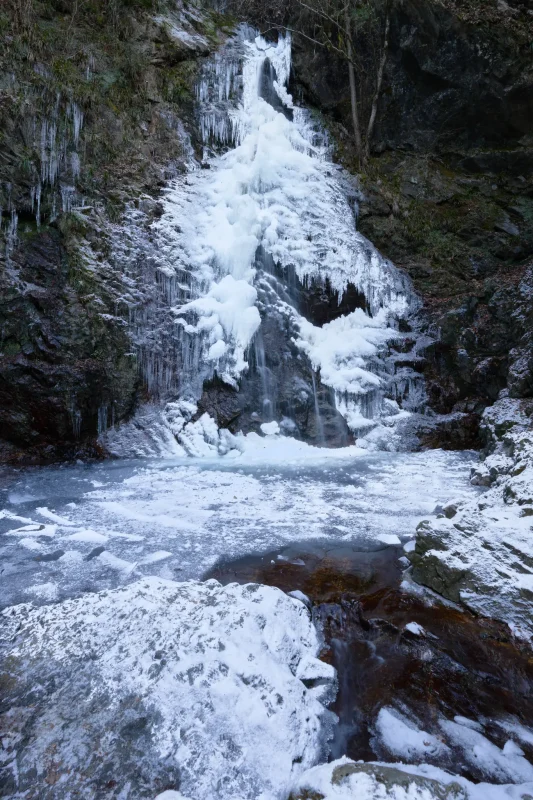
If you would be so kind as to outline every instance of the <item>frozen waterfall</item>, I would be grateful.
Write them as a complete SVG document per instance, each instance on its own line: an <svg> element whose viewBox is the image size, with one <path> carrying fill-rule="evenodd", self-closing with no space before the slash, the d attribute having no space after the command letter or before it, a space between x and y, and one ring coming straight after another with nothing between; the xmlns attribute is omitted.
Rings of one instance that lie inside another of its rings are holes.
<svg viewBox="0 0 533 800"><path fill-rule="evenodd" d="M157 309L157 335L148 338L142 350L142 363L149 388L170 406L171 427L178 440L191 421L205 381L215 376L236 389L249 369L251 346L261 334L262 319L258 306L258 285L266 272L306 287L310 282L326 284L340 299L349 286L355 287L366 305L319 327L304 317L285 288L275 297L276 310L287 317L295 332L293 339L300 353L308 358L321 383L334 393L335 404L356 436L376 426L377 422L403 418L402 403L413 408L423 399L420 376L410 366L417 361L416 341L399 332L399 322L418 307L408 280L356 230L353 181L332 161L326 133L317 127L308 111L295 105L287 90L291 61L291 37L282 35L274 45L243 25L206 64L197 87L199 129L203 142L203 162L190 160L191 171L170 183L163 197L163 212L152 228L157 244L157 279L163 301Z"/></svg>

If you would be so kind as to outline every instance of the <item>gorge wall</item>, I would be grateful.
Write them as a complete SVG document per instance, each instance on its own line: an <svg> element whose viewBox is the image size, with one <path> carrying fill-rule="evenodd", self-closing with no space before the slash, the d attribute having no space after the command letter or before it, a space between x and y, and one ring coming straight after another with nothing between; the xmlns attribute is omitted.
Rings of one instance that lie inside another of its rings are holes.
<svg viewBox="0 0 533 800"><path fill-rule="evenodd" d="M405 0L392 6L388 54L370 159L361 178L364 193L357 227L409 275L424 304L425 327L439 334L438 341L427 350L426 380L430 404L435 411L451 416L437 430L427 433L426 441L452 447L478 445L479 414L506 389L515 398L530 397L533 387L531 332L531 310L533 235L533 4L529 2L432 2ZM344 162L353 165L348 77L345 65L323 50L295 36L294 72L307 100L320 108L330 121ZM376 63L363 29L355 40L367 70L359 85L363 122L368 116Z"/></svg>
<svg viewBox="0 0 533 800"><path fill-rule="evenodd" d="M136 262L145 258L139 244L158 212L157 199L166 180L185 168L189 147L183 129L193 116L193 84L200 58L214 49L223 33L217 15L144 1L78 3L51 1L3 4L0 13L0 148L1 152L0 181L0 462L41 461L98 454L97 435L100 429L129 416L146 391L139 376L138 354L131 337L131 310L144 304Z"/></svg>
<svg viewBox="0 0 533 800"><path fill-rule="evenodd" d="M193 86L206 56L220 46L235 21L215 11L155 2L92 3L76 11L58 0L31 4L31 15L25 18L16 3L1 12L3 82L1 87L2 295L0 311L0 460L14 463L98 454L97 434L128 417L151 390L141 379L135 332L149 303L140 276L150 256L145 247L151 224L161 216L160 189L184 169L195 150L200 159L201 133L195 120ZM461 3L406 0L393 6L389 50L371 157L361 177L358 227L381 251L408 274L424 304L421 326L436 340L425 352L426 384L431 407L446 418L421 433L422 444L456 447L478 445L479 415L507 389L513 397L530 397L533 386L531 348L531 255L533 251L533 109L531 3ZM294 37L292 92L318 109L335 142L337 158L355 173L349 128L349 90L345 66L329 54ZM215 382L199 408L213 413L224 426L243 413L232 394ZM304 300L321 324L337 315L330 295L313 286ZM317 395L337 443L347 441L328 392L319 388ZM361 58L371 60L368 41L360 37ZM271 320L264 335L277 338L277 321ZM309 435L312 441L319 434L311 413ZM307 426L309 403L298 412Z"/></svg>

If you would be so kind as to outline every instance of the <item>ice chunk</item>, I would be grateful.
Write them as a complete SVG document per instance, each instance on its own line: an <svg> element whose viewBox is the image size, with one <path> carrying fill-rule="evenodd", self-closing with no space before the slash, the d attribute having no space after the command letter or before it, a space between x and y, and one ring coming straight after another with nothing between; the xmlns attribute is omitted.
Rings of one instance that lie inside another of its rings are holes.
<svg viewBox="0 0 533 800"><path fill-rule="evenodd" d="M280 428L279 424L275 421L267 423L261 424L260 428L263 433L268 436L271 435L275 435L280 433Z"/></svg>
<svg viewBox="0 0 533 800"><path fill-rule="evenodd" d="M425 636L425 629L419 624L415 622L410 622L405 625L405 629L411 633L417 636Z"/></svg>

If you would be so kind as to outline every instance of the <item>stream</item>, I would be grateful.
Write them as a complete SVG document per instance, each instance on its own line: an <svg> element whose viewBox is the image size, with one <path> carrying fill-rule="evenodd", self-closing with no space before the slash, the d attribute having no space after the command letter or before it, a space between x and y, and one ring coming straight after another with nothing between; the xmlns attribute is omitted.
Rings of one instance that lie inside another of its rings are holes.
<svg viewBox="0 0 533 800"><path fill-rule="evenodd" d="M0 594L2 606L29 600L39 603L120 586L149 574L180 581L200 578L219 560L260 552L307 539L339 543L367 540L372 546L412 541L417 523L448 498L475 496L476 490L466 481L475 454L446 452L350 454L350 450L340 451L308 448L294 457L285 452L237 458L118 461L17 470L4 470L0 492L1 569ZM280 439L276 449L285 446Z"/></svg>

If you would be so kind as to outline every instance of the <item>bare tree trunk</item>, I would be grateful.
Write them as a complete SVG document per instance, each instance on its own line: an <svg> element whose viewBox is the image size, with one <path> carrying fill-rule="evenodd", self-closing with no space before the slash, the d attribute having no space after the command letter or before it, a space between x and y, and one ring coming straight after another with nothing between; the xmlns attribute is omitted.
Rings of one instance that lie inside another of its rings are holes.
<svg viewBox="0 0 533 800"><path fill-rule="evenodd" d="M16 23L19 30L29 34L31 29L34 11L33 0L12 0L12 6Z"/></svg>
<svg viewBox="0 0 533 800"><path fill-rule="evenodd" d="M349 77L352 119L357 156L361 165L363 152L360 126L357 103L357 97L355 71L353 60L351 33L351 28L348 3L345 8L345 29Z"/></svg>
<svg viewBox="0 0 533 800"><path fill-rule="evenodd" d="M376 118L379 99L381 92L384 70L388 54L390 23L390 11L387 10L383 48L377 75L376 89L373 100L370 117L367 130L365 148L365 159L368 159L370 154L370 145Z"/></svg>

